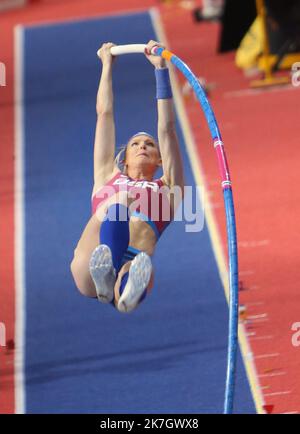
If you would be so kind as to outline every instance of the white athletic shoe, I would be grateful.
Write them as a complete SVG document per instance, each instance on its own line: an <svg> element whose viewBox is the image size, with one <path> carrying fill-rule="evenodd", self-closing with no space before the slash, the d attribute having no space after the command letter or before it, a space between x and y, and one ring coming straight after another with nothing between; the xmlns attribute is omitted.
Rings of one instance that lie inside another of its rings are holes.
<svg viewBox="0 0 300 434"><path fill-rule="evenodd" d="M152 269L152 264L149 255L144 252L140 252L133 260L129 270L129 274L127 283L121 296L118 302L118 310L122 312L131 312L137 305L141 296L148 285L150 280Z"/></svg>
<svg viewBox="0 0 300 434"><path fill-rule="evenodd" d="M114 287L116 280L116 274L115 270L113 266L112 256L110 248L106 244L102 244L98 246L93 252L90 259L89 266L90 273L95 285L97 294L98 300L103 303L109 303L113 300L114 294Z"/></svg>

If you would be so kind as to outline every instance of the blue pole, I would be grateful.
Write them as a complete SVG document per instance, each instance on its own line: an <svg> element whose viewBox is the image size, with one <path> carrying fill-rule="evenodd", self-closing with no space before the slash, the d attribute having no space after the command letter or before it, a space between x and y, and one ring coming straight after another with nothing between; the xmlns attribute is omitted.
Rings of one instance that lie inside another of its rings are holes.
<svg viewBox="0 0 300 434"><path fill-rule="evenodd" d="M235 378L238 343L238 308L239 304L238 297L238 262L237 241L235 215L233 197L230 176L224 148L218 125L213 111L205 93L197 78L186 64L179 58L170 52L158 46L155 50L155 54L159 55L168 60L181 71L190 84L198 100L205 115L208 125L218 157L222 178L222 185L226 216L226 221L229 265L229 321L228 344L227 367L224 408L224 413L229 414L233 412L233 408L235 385Z"/></svg>

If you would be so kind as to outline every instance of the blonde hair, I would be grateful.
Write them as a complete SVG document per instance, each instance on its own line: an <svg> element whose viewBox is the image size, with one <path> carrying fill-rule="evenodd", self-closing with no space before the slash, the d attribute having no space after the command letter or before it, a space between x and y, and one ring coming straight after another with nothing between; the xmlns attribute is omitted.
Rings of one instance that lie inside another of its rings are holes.
<svg viewBox="0 0 300 434"><path fill-rule="evenodd" d="M127 174L127 170L125 164L125 160L127 145L122 145L121 147L120 145L119 151L116 156L115 159L115 163L116 165L123 174Z"/></svg>
<svg viewBox="0 0 300 434"><path fill-rule="evenodd" d="M126 145L121 145L117 154L116 153L115 162L116 165L123 174L127 175L127 169L125 164L126 153L127 147L131 140L136 136L141 135L143 134L148 136L153 139L153 140L157 146L158 151L160 156L160 152L159 145L156 139L151 135L145 132L139 132L131 137L128 141Z"/></svg>

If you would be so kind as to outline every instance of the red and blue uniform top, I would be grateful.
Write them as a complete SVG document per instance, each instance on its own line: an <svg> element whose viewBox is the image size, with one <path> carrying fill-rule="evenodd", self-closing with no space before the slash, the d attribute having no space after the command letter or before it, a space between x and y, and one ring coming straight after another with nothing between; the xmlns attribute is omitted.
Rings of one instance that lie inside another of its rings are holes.
<svg viewBox="0 0 300 434"><path fill-rule="evenodd" d="M156 179L152 181L142 180L136 180L120 172L113 176L100 190L93 195L92 200L92 213L95 214L99 206L112 196L120 192L127 192L130 199L130 204L129 208L131 216L135 216L148 223L151 226L158 239L172 220L172 213L168 193L168 188L161 179Z"/></svg>

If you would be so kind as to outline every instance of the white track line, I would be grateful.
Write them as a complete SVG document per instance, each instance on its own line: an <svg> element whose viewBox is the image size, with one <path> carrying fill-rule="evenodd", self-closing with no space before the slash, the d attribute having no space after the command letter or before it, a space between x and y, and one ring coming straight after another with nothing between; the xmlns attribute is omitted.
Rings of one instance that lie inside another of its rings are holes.
<svg viewBox="0 0 300 434"><path fill-rule="evenodd" d="M23 49L24 42L23 29L20 25L14 28L15 91L14 103L15 111L15 177L14 194L15 216L15 244L14 248L15 252L15 294L16 298L15 303L15 400L15 413L19 414L25 412L24 366L24 347L25 325L25 309L24 304L25 294L25 280L24 257L25 238L24 209L24 129L23 92L23 62L24 56Z"/></svg>
<svg viewBox="0 0 300 434"><path fill-rule="evenodd" d="M279 391L277 392L269 393L265 393L264 395L265 397L276 396L286 395L291 393L291 391Z"/></svg>
<svg viewBox="0 0 300 434"><path fill-rule="evenodd" d="M263 89L242 89L237 91L225 92L223 95L224 98L240 97L249 96L257 96L263 94L269 93L273 93L289 91L295 91L298 89L291 84L287 84L283 86L274 86L273 88Z"/></svg>
<svg viewBox="0 0 300 434"><path fill-rule="evenodd" d="M266 378L280 376L287 375L287 373L285 372L274 372L276 373L271 373L261 374L260 373L259 378Z"/></svg>
<svg viewBox="0 0 300 434"><path fill-rule="evenodd" d="M253 357L256 359L261 359L266 358L277 357L281 354L277 353L269 353L271 354L267 354L257 355Z"/></svg>

